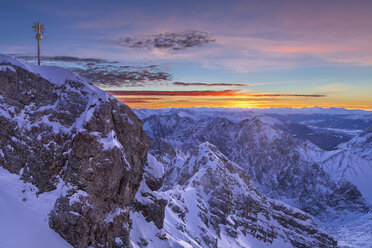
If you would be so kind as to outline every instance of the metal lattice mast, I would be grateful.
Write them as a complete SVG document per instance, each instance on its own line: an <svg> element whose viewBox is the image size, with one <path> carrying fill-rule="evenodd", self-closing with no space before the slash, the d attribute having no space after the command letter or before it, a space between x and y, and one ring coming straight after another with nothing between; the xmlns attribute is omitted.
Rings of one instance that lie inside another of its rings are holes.
<svg viewBox="0 0 372 248"><path fill-rule="evenodd" d="M38 64L40 67L40 40L42 39L42 35L40 34L43 34L45 30L44 25L41 25L40 22L34 23L34 26L31 27L33 28L36 33L37 31L36 37L38 45Z"/></svg>

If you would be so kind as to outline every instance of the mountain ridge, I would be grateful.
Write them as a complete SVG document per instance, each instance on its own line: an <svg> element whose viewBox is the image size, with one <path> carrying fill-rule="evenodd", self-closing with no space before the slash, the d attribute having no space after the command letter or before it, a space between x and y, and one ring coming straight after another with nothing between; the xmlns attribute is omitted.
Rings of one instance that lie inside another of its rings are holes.
<svg viewBox="0 0 372 248"><path fill-rule="evenodd" d="M183 163L165 169L165 177L172 180L164 181L165 187L158 193L162 199L167 199L168 203L164 209L164 223L157 232L152 223L145 224L144 219L151 219L148 212L141 215L139 211L131 212L132 216L141 224L141 228L135 224L134 230L144 229L153 231L134 234L135 247L144 247L148 245L152 247L264 247L272 246L277 247L336 247L336 241L318 229L315 222L311 216L286 204L267 198L258 192L253 186L246 172L228 159L212 144L206 142L199 145L189 154L185 157ZM142 197L148 194L143 184L136 197L139 202L143 201L145 206L150 200ZM177 170L177 174L169 173L169 170ZM163 166L160 162L157 166ZM189 245L184 244L186 240Z"/></svg>

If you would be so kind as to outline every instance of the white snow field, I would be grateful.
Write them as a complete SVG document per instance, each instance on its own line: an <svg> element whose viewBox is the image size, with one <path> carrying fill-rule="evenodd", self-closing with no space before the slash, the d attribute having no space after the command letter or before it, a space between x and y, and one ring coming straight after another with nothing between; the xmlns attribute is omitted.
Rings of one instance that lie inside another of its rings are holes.
<svg viewBox="0 0 372 248"><path fill-rule="evenodd" d="M0 248L70 248L71 246L48 226L48 220L47 215L49 211L54 205L56 199L63 189L62 184L60 188L53 192L40 194L38 198L36 194L37 191L35 187L20 180L18 175L12 174L6 170L0 167Z"/></svg>
<svg viewBox="0 0 372 248"><path fill-rule="evenodd" d="M345 223L337 223L331 226L325 227L324 225L323 228L324 230L338 240L338 245L342 248L363 248L361 247L372 248L372 213L364 215L360 216L355 216L355 218Z"/></svg>

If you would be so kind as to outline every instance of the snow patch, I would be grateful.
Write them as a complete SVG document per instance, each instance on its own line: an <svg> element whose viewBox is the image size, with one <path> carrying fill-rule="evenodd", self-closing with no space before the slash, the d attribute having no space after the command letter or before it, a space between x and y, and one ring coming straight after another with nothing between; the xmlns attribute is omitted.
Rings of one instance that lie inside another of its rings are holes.
<svg viewBox="0 0 372 248"><path fill-rule="evenodd" d="M48 226L48 215L54 205L57 198L66 191L66 187L62 184L58 185L57 190L41 194L36 196L37 189L32 185L21 180L18 175L12 174L6 170L0 167L0 247L13 248L21 248L25 247L30 248L50 247L61 248L67 248L72 247Z"/></svg>

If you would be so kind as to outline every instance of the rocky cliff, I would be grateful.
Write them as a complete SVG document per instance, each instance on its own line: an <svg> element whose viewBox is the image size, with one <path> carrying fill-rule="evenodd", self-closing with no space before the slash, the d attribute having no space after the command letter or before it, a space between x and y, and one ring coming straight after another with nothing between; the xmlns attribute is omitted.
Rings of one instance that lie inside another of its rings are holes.
<svg viewBox="0 0 372 248"><path fill-rule="evenodd" d="M23 181L32 183L37 189L36 195L41 196L47 192L55 192L57 199L49 215L49 225L66 240L75 247L123 247L130 246L129 234L131 225L128 206L134 197L141 181L149 143L148 139L142 128L142 121L137 118L130 108L97 88L87 81L64 69L55 67L38 67L25 64L5 56L0 56L0 135L0 165L12 173L20 175Z"/></svg>

